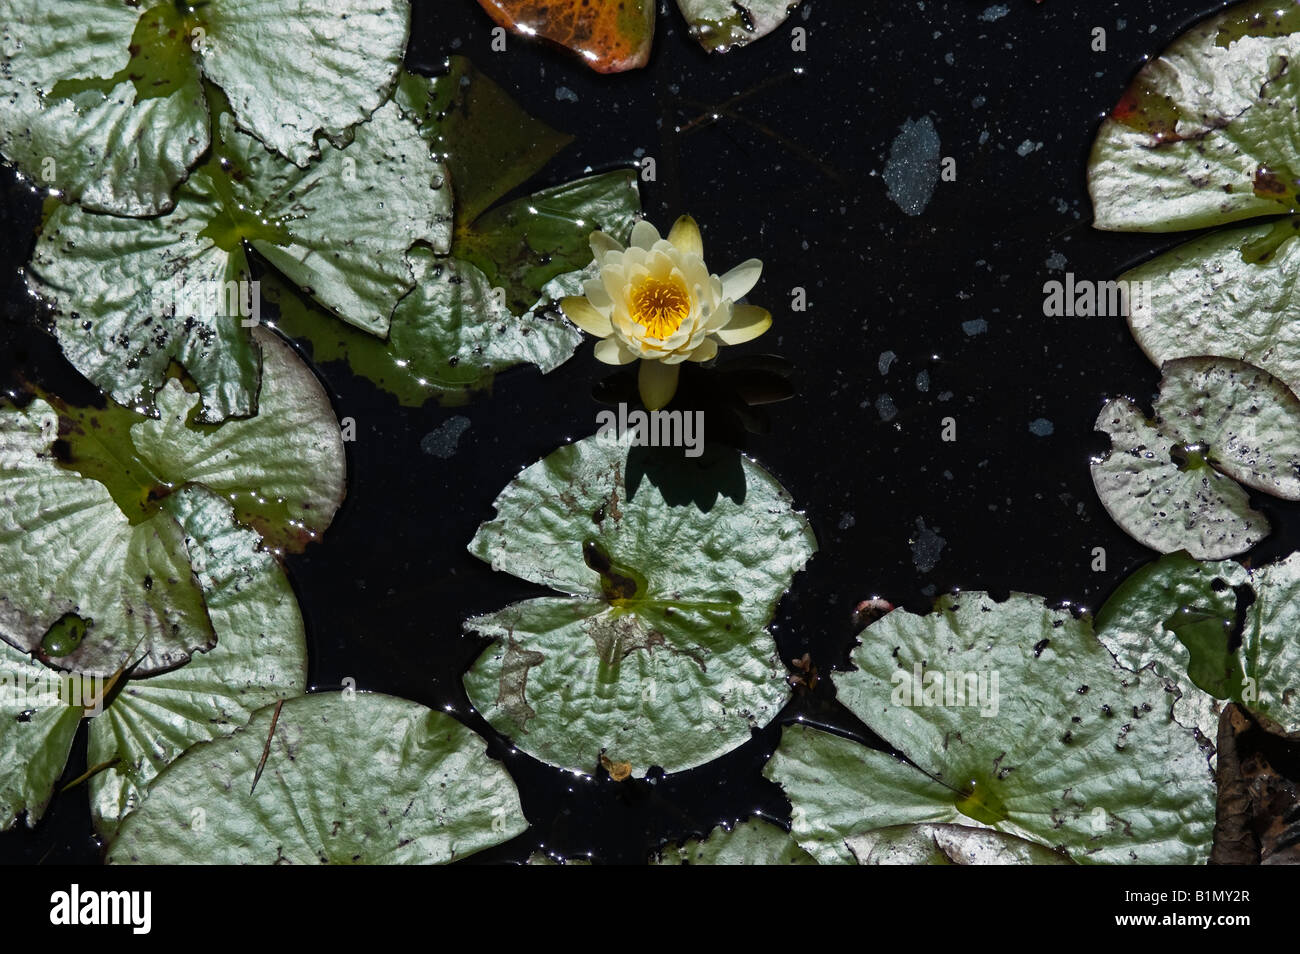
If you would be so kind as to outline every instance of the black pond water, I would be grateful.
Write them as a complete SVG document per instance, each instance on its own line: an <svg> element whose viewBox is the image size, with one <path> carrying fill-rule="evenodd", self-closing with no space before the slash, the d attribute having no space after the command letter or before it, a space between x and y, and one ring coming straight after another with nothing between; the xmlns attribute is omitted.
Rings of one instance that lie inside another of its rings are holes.
<svg viewBox="0 0 1300 954"><path fill-rule="evenodd" d="M773 628L785 659L809 653L822 672L844 664L855 637L852 608L874 594L919 611L950 588L1031 592L1094 609L1128 572L1152 558L1109 520L1093 492L1087 458L1105 445L1091 426L1104 398L1121 393L1148 402L1158 379L1118 318L1043 318L1043 284L1065 273L1104 280L1178 239L1106 235L1091 230L1083 164L1100 115L1117 100L1139 63L1215 6L1205 0L1163 0L1158 13L1128 2L854 3L806 0L807 53L778 36L726 57L708 57L685 35L675 10L664 10L650 68L630 75L597 78L563 55L512 39L506 55L490 52L490 23L472 0L417 0L409 66L434 72L449 51L467 55L535 115L578 138L539 178L544 186L650 154L657 159L658 181L644 186L645 210L662 227L687 210L702 223L711 266L719 270L755 254L767 267L751 299L775 312L775 328L739 353L782 355L794 365L795 399L767 408L767 432L746 434L743 448L776 475L810 517L822 548L781 605ZM357 685L468 713L459 678L479 647L459 634L461 620L539 591L469 557L464 548L498 492L523 466L596 429L593 387L607 374L587 348L548 377L524 369L500 376L493 394L461 408L406 409L339 365L321 368L340 415L356 418L359 439L349 446L350 494L326 540L288 564L308 622L313 686ZM514 752L477 717L465 717L490 739L521 787L531 830L477 860L522 860L537 848L614 862L638 862L657 846L756 811L785 817L789 806L760 771L780 732L773 726L725 758L693 771L630 783L576 779ZM91 396L37 328L18 271L29 254L40 200L8 174L0 175L0 260L9 317L1 332L5 388L24 370L73 398ZM957 181L941 182L920 215L908 216L889 198L882 174L901 125L931 120L943 155L956 158ZM98 860L83 787L58 796L39 827L0 835L0 861L91 862ZM1252 555L1262 563L1300 543L1298 510L1262 500L1276 534ZM826 683L785 710L841 722ZM421 450L425 438L458 415L455 453L445 457ZM790 290L807 289L808 311L790 312ZM1108 52L1091 52L1092 28L1107 29ZM945 417L956 419L957 441L940 440ZM73 753L68 780L80 772L85 740ZM1106 549L1106 571L1091 569L1096 547Z"/></svg>

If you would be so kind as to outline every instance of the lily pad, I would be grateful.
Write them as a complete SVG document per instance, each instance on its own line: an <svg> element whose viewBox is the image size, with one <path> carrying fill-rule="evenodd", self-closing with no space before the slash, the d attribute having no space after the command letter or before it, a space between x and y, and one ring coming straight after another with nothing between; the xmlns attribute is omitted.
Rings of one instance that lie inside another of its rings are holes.
<svg viewBox="0 0 1300 954"><path fill-rule="evenodd" d="M1119 399L1108 403L1097 420L1097 429L1110 435L1113 449L1092 464L1094 482L1104 506L1119 525L1139 542L1165 553L1185 549L1197 559L1218 559L1246 551L1269 532L1268 520L1251 508L1247 493L1239 484L1286 499L1300 499L1300 402L1286 386L1262 370L1232 359L1190 358L1167 362L1153 421L1147 421L1133 403Z"/></svg>
<svg viewBox="0 0 1300 954"><path fill-rule="evenodd" d="M566 446L526 469L497 497L497 517L480 527L469 550L495 568L566 594L529 600L466 622L465 629L494 639L464 678L469 697L490 722L533 756L578 772L591 772L601 754L641 771L656 764L672 772L700 765L736 747L779 710L787 694L774 641L764 629L791 580L816 548L811 529L776 481L751 460L741 458L739 486L706 506L677 499L667 488L680 467L697 484L719 476L693 463L669 464L668 472L630 485L629 439L597 436Z"/></svg>
<svg viewBox="0 0 1300 954"><path fill-rule="evenodd" d="M951 824L997 830L1087 863L1203 863L1209 854L1215 811L1214 778L1193 734L1169 718L1164 683L1155 675L1124 670L1094 636L1089 622L1044 605L1040 598L1017 593L1001 604L986 594L972 592L940 598L935 613L921 617L898 609L869 627L851 658L858 670L835 676L838 699L908 761L809 726L788 727L765 774L782 785L794 804L793 831L802 846L822 863L854 861L849 839L898 825Z"/></svg>
<svg viewBox="0 0 1300 954"><path fill-rule="evenodd" d="M56 6L36 0L13 0L0 41L0 152L31 176L91 210L131 216L153 216L173 208L172 192L210 144L210 119L203 88L206 79L225 90L240 125L291 162L304 167L318 155L318 134L338 142L387 99L403 55L409 29L408 0L234 0L185 6L162 0L152 5L116 0L67 0ZM281 67L300 52L309 43L313 55L288 73Z"/></svg>
<svg viewBox="0 0 1300 954"><path fill-rule="evenodd" d="M1228 8L1196 25L1156 58L1146 63L1098 133L1089 166L1089 181L1098 229L1159 232L1197 229L1253 217L1300 211L1296 198L1300 153L1294 104L1300 91L1300 16L1291 4L1257 0Z"/></svg>
<svg viewBox="0 0 1300 954"><path fill-rule="evenodd" d="M419 406L432 397L455 404L490 386L495 372L529 362L546 374L570 358L582 340L582 333L551 307L556 300L580 291L591 257L588 238L593 228L607 228L619 235L629 235L641 205L633 173L622 170L577 180L492 208L497 201L531 177L571 140L525 114L498 86L460 57L450 58L447 74L432 78L403 73L394 99L434 151L444 158L455 190L455 229L448 255L417 246L409 256L418 281L392 316L387 340L378 340L339 326L322 310L278 281L267 282L268 293L280 306L279 330L310 344L316 362L342 360L407 406Z"/></svg>
<svg viewBox="0 0 1300 954"><path fill-rule="evenodd" d="M168 216L138 220L91 214L75 207L57 207L47 219L34 252L28 280L32 291L53 306L57 336L73 366L120 403L150 405L174 361L184 367L204 401L198 420L212 422L255 414L260 360L249 330L260 318L260 301L251 281L248 250L256 251L338 316L363 329L383 336L396 305L416 283L405 252L418 241L444 252L450 247L452 203L443 165L431 156L415 128L391 102L355 131L353 142L344 150L329 149L305 170L268 154L257 141L235 129L233 119L223 112L216 122L222 134L214 158L188 178Z"/></svg>
<svg viewBox="0 0 1300 954"><path fill-rule="evenodd" d="M188 422L195 399L173 380L160 395L169 416L156 422L112 403L103 410L71 407L52 397L35 399L25 410L0 411L0 502L0 638L59 667L106 675L133 663L136 676L176 668L194 652L209 649L216 639L198 575L222 570L206 562L202 544L185 528L191 523L220 526L232 504L238 517L259 529L276 546L299 548L327 525L343 496L344 460L339 431L327 398L311 372L266 329L256 331L267 354L267 411L255 419L206 428ZM200 503L210 524L190 514Z"/></svg>
<svg viewBox="0 0 1300 954"><path fill-rule="evenodd" d="M112 834L119 819L138 803L146 786L164 767L195 743L227 735L247 723L253 712L280 699L301 695L306 692L307 661L304 625L292 586L276 559L260 546L259 534L236 524L232 510L205 506L189 487L178 493L176 513L187 534L204 554L199 577L218 645L176 670L144 679L130 678L104 711L90 722L87 762L93 767L112 763L89 779L91 810L101 835Z"/></svg>
<svg viewBox="0 0 1300 954"><path fill-rule="evenodd" d="M60 685L63 675L35 661L28 655L0 640L0 831L9 830L24 813L28 827L36 826L51 798L54 787L63 773L84 710Z"/></svg>
<svg viewBox="0 0 1300 954"><path fill-rule="evenodd" d="M108 863L305 864L387 864L452 862L520 834L527 826L514 783L501 765L487 758L482 739L448 715L404 700L371 693L320 693L286 700L275 719L275 705L257 711L247 726L226 737L194 746L153 779L141 804L123 820L107 851ZM270 738L264 771L254 789L253 782Z"/></svg>
<svg viewBox="0 0 1300 954"><path fill-rule="evenodd" d="M746 45L769 34L787 20L790 15L800 4L801 0L700 0L677 0L678 6L689 25L691 33L705 49L714 52L723 52Z"/></svg>
<svg viewBox="0 0 1300 954"><path fill-rule="evenodd" d="M625 0L616 4L587 2L583 0L479 0L481 6L501 26L525 37L538 38L571 51L593 70L602 73L619 72L642 67L647 63L653 38L655 9L653 0Z"/></svg>
<svg viewBox="0 0 1300 954"><path fill-rule="evenodd" d="M657 860L659 865L816 865L815 859L800 847L790 833L770 822L753 817L729 827L716 827L706 838L689 840L681 845L671 845L664 848Z"/></svg>
<svg viewBox="0 0 1300 954"><path fill-rule="evenodd" d="M1097 618L1098 637L1126 668L1148 668L1167 683L1172 693L1174 717L1195 728L1211 743L1215 740L1222 703L1234 700L1283 734L1300 734L1300 610L1300 554L1293 554L1284 561L1249 570L1232 561L1200 563L1178 552L1148 565L1130 576L1104 605Z"/></svg>
<svg viewBox="0 0 1300 954"><path fill-rule="evenodd" d="M859 865L1051 865L1070 864L1068 857L1037 844L999 831L946 824L918 824L886 828L848 837L845 843Z"/></svg>

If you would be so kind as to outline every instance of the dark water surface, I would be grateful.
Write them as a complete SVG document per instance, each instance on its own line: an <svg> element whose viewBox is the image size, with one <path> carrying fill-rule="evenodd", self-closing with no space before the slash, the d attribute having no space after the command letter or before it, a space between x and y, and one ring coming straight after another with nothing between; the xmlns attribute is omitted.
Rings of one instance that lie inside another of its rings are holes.
<svg viewBox="0 0 1300 954"><path fill-rule="evenodd" d="M686 35L676 10L663 10L650 68L628 75L598 78L564 55L511 38L508 54L490 52L490 21L471 0L417 0L408 65L426 73L457 51L512 92L529 112L578 137L531 187L558 183L644 155L656 157L659 181L644 186L645 212L662 228L689 211L703 227L708 263L718 273L752 254L765 260L764 277L749 299L775 313L774 329L736 354L781 354L795 366L796 398L767 408L768 432L748 435L743 448L777 476L814 524L821 549L781 605L773 628L785 659L809 654L823 673L844 663L855 638L852 608L874 594L919 611L950 588L1032 592L1095 610L1126 574L1153 557L1113 525L1093 493L1087 459L1105 445L1091 425L1105 398L1124 393L1148 405L1159 378L1118 318L1044 318L1043 283L1066 272L1101 281L1179 239L1094 233L1083 177L1087 152L1101 114L1116 101L1144 56L1157 54L1186 25L1215 8L1204 0L1161 0L1158 13L1134 3L1008 0L1006 15L988 3L808 1L790 23L808 28L808 52L792 52L787 30L726 57L708 57ZM349 446L350 496L324 541L288 563L308 623L312 685L328 689L344 682L454 710L490 739L521 787L531 830L479 860L521 860L537 849L613 862L638 862L661 844L758 811L785 818L789 805L760 772L780 733L774 725L728 756L693 771L632 782L575 778L515 752L470 710L459 681L480 645L460 635L461 620L541 591L476 561L464 549L501 488L524 466L596 428L592 387L607 374L586 344L575 359L545 378L530 368L501 375L492 394L461 408L406 409L338 364L321 369L340 415L356 418L359 439ZM6 172L0 178L0 257L10 320L0 332L5 387L14 387L19 367L75 400L92 395L40 332L17 271L29 254L40 200ZM41 825L0 835L0 861L96 862L84 787L57 797ZM899 127L916 120L904 142L929 143L928 116L942 156L957 159L957 181L940 182L920 215L910 216L888 197L884 173ZM1260 564L1297 548L1300 510L1263 498L1276 534L1251 555ZM824 684L786 709L849 727ZM456 415L467 419L450 457L422 451L423 439ZM810 309L791 313L790 289L806 287ZM1091 52L1091 30L1106 28L1109 52ZM74 751L66 780L83 771L84 737ZM945 417L956 419L957 441L939 439ZM1107 551L1105 572L1090 569L1095 546Z"/></svg>

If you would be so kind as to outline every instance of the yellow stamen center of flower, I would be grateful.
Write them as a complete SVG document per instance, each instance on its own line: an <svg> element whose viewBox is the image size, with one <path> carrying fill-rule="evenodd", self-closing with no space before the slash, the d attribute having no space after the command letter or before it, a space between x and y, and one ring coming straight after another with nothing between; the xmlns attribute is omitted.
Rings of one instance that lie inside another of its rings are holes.
<svg viewBox="0 0 1300 954"><path fill-rule="evenodd" d="M687 290L679 280L672 278L666 280L646 278L634 286L630 294L631 317L638 324L645 328L648 336L662 340L670 337L690 314L690 300Z"/></svg>

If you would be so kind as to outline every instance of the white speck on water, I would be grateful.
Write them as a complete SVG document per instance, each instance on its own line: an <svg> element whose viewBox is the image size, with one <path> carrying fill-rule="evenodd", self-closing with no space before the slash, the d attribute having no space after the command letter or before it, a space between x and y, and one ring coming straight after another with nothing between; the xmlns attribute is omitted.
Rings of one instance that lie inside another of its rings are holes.
<svg viewBox="0 0 1300 954"><path fill-rule="evenodd" d="M918 390L922 392L928 392L930 387L930 377L928 371L922 370L917 374L915 383Z"/></svg>
<svg viewBox="0 0 1300 954"><path fill-rule="evenodd" d="M875 402L876 411L883 422L891 422L898 414L897 407L890 394L886 393L880 395Z"/></svg>
<svg viewBox="0 0 1300 954"><path fill-rule="evenodd" d="M1048 258L1045 263L1047 268L1051 271L1062 271L1068 263L1068 258L1062 253L1058 251L1054 251Z"/></svg>
<svg viewBox="0 0 1300 954"><path fill-rule="evenodd" d="M890 154L882 175L888 191L888 196L906 215L917 216L923 212L933 195L940 177L940 140L932 119L927 115L918 120L907 120L891 144Z"/></svg>
<svg viewBox="0 0 1300 954"><path fill-rule="evenodd" d="M1046 437L1051 436L1054 432L1054 426L1052 422L1045 418L1038 418L1031 422L1028 427L1030 432L1037 437Z"/></svg>
<svg viewBox="0 0 1300 954"><path fill-rule="evenodd" d="M988 329L988 322L984 319L974 319L962 322L962 327L963 331L967 336L971 337L986 333Z"/></svg>
<svg viewBox="0 0 1300 954"><path fill-rule="evenodd" d="M888 350L881 353L878 359L878 369L881 375L887 375L891 367L897 356L892 350Z"/></svg>
<svg viewBox="0 0 1300 954"><path fill-rule="evenodd" d="M444 459L450 458L456 453L461 436L469 429L471 422L467 417L457 415L450 418L423 438L420 445L422 450L429 455Z"/></svg>
<svg viewBox="0 0 1300 954"><path fill-rule="evenodd" d="M853 512L843 512L837 526L838 530L846 530L852 528L856 522Z"/></svg>
<svg viewBox="0 0 1300 954"><path fill-rule="evenodd" d="M1041 141L1036 143L1030 139L1026 139L1018 146L1016 151L1019 156L1025 157L1042 148L1043 144Z"/></svg>
<svg viewBox="0 0 1300 954"><path fill-rule="evenodd" d="M986 8L980 16L979 19L986 22L993 22L1006 16L1010 13L1010 6L1003 4L995 4Z"/></svg>
<svg viewBox="0 0 1300 954"><path fill-rule="evenodd" d="M565 86L556 87L555 96L558 101L577 103L579 99L578 95L571 89Z"/></svg>

